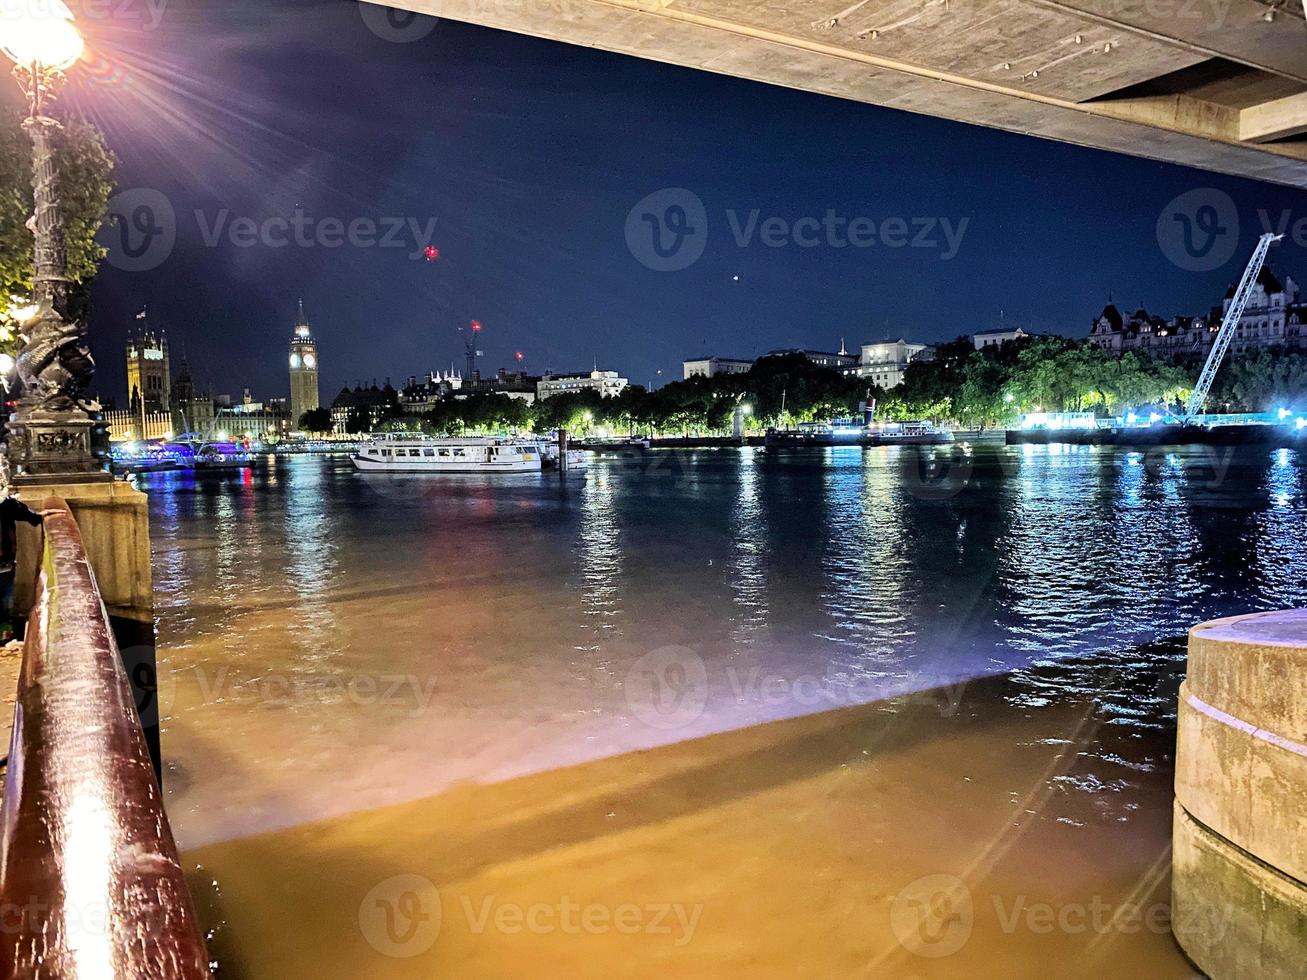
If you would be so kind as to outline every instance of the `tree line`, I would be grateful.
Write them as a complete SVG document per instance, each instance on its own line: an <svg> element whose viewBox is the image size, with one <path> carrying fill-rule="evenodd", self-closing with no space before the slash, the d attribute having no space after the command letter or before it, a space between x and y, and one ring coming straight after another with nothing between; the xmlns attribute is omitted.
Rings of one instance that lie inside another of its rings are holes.
<svg viewBox="0 0 1307 980"><path fill-rule="evenodd" d="M1146 353L1128 352L1115 358L1088 341L1042 335L977 350L968 336L938 346L933 359L910 363L899 386L887 390L814 363L799 353L760 358L749 372L675 381L653 391L630 385L619 396L604 398L592 391L563 394L532 404L497 393L475 393L464 398L446 398L422 416L406 416L395 405L376 427L448 435L503 431L551 431L561 428L576 433L604 431L616 434L719 435L731 432L736 409L742 409L749 431L786 427L855 415L867 397L874 402L876 417L883 420L925 420L968 427L998 426L1025 412L1091 412L1104 416L1149 409L1173 411L1183 407L1202 364L1198 356L1171 362ZM1232 357L1222 368L1207 404L1211 411L1263 411L1307 401L1307 356L1271 347ZM355 433L375 427L362 416L347 427ZM301 422L329 423L328 411Z"/></svg>
<svg viewBox="0 0 1307 980"><path fill-rule="evenodd" d="M909 364L900 385L887 390L814 363L799 353L763 357L746 373L699 377L670 383L654 391L631 385L616 397L603 398L593 391L557 395L534 404L491 392L443 400L423 416L404 416L396 406L379 427L447 435L502 431L551 431L561 428L577 433L719 435L730 433L736 409L744 410L747 429L783 428L857 414L864 399L873 399L878 420L925 420L971 428L1002 425L1024 412L1091 412L1104 417L1142 410L1176 411L1184 405L1202 365L1198 355L1172 362L1140 351L1113 357L1090 341L1043 335L978 349L967 336L937 346L934 358ZM1211 411L1267 411L1278 405L1307 405L1307 356L1271 347L1228 358L1207 403ZM371 421L361 417L351 429L366 432Z"/></svg>

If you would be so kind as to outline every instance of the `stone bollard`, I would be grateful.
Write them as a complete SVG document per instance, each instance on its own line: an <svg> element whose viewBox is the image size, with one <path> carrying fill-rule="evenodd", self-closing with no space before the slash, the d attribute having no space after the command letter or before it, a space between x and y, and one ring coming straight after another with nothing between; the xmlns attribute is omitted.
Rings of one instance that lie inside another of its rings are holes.
<svg viewBox="0 0 1307 980"><path fill-rule="evenodd" d="M1180 689L1173 844L1172 924L1177 940L1196 965L1215 980L1294 978L1307 977L1307 609L1245 615L1205 623L1190 630L1187 677Z"/></svg>

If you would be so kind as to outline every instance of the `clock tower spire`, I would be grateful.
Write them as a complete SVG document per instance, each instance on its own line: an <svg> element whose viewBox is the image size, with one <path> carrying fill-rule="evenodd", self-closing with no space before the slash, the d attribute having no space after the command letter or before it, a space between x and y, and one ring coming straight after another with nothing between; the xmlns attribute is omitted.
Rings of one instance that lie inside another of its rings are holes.
<svg viewBox="0 0 1307 980"><path fill-rule="evenodd" d="M290 423L292 430L298 430L303 413L320 408L318 377L319 366L316 344L304 312L302 298L299 302L298 315L290 345L289 369L290 377L290 396L291 414Z"/></svg>

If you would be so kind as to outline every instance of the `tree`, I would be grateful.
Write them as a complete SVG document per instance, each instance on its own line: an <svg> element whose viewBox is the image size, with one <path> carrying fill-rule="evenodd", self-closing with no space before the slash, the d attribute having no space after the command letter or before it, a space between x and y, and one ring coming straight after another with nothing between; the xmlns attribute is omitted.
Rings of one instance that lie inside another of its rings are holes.
<svg viewBox="0 0 1307 980"><path fill-rule="evenodd" d="M64 123L56 140L55 153L61 215L68 257L67 275L75 282L85 284L93 277L102 258L108 253L93 239L105 223L116 160L97 130L85 121L71 120ZM33 270L33 235L25 226L34 209L31 139L22 128L22 114L11 108L0 110L0 291L11 294L29 295Z"/></svg>
<svg viewBox="0 0 1307 980"><path fill-rule="evenodd" d="M1228 404L1232 410L1256 412L1273 411L1280 407L1298 407L1307 403L1307 355L1279 347L1253 350L1231 358L1218 374L1208 401L1209 409L1222 412Z"/></svg>
<svg viewBox="0 0 1307 980"><path fill-rule="evenodd" d="M345 432L349 434L365 434L371 431L373 427L371 419L367 411L359 408L349 409L345 424Z"/></svg>
<svg viewBox="0 0 1307 980"><path fill-rule="evenodd" d="M99 132L88 123L74 120L65 122L54 145L61 215L68 260L67 273L74 283L69 295L69 314L82 321L89 315L89 283L106 251L93 238L105 223L116 159L106 147ZM32 181L32 147L29 135L22 129L22 114L10 107L0 108L0 352L15 354L19 343L8 309L27 305L32 289L34 235L25 225L35 208Z"/></svg>
<svg viewBox="0 0 1307 980"><path fill-rule="evenodd" d="M330 409L321 407L303 412L298 421L298 427L302 432L321 433L330 432L333 427L333 422Z"/></svg>

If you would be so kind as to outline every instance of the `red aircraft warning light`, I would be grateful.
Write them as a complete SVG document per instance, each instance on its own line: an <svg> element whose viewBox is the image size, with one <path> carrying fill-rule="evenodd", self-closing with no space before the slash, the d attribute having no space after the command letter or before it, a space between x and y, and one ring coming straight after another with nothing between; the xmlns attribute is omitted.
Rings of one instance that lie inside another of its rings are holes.
<svg viewBox="0 0 1307 980"><path fill-rule="evenodd" d="M524 360L524 353L521 351L516 351L515 356L516 360L520 363Z"/></svg>
<svg viewBox="0 0 1307 980"><path fill-rule="evenodd" d="M482 325L480 321L476 320L471 320L471 328L474 332L478 332L482 329Z"/></svg>
<svg viewBox="0 0 1307 980"><path fill-rule="evenodd" d="M428 245L424 250L425 259L429 262L433 262L439 258L439 249L433 245Z"/></svg>

